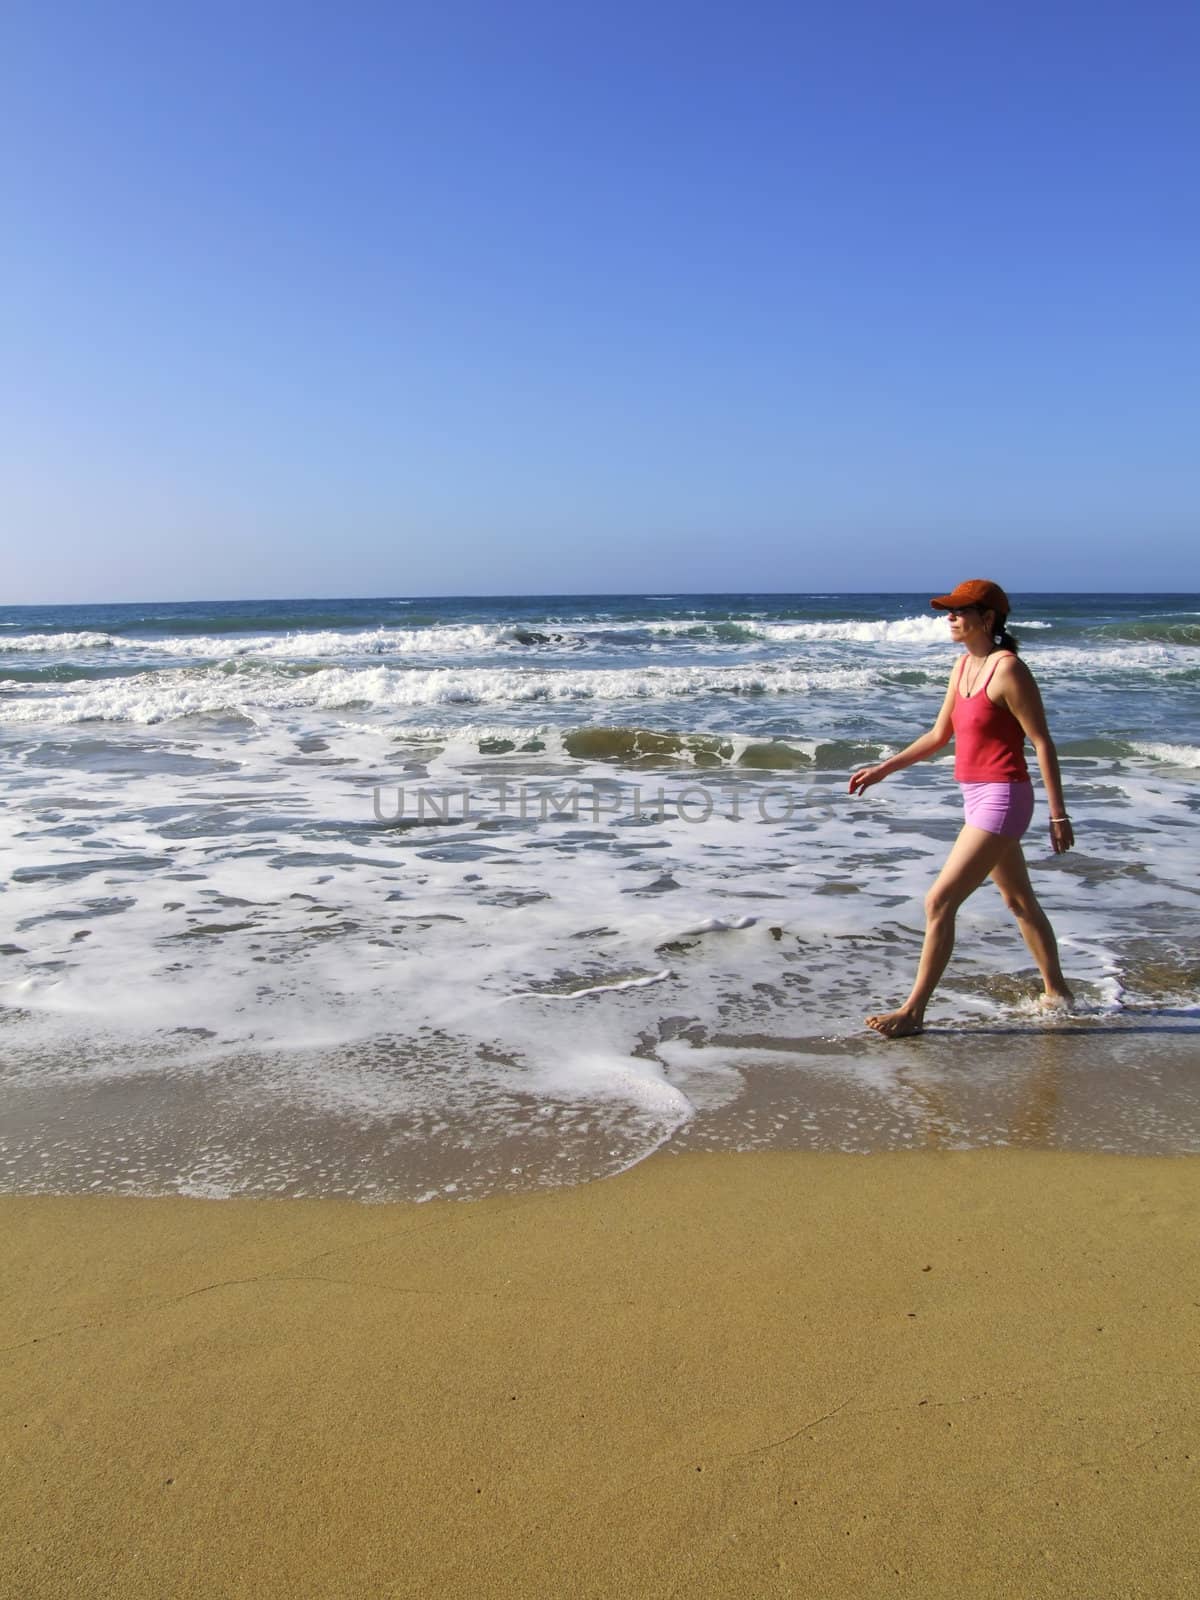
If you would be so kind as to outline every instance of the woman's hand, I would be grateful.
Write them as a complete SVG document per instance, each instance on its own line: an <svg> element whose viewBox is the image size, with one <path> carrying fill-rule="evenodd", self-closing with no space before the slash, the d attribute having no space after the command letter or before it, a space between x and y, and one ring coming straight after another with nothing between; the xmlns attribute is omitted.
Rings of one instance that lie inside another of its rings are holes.
<svg viewBox="0 0 1200 1600"><path fill-rule="evenodd" d="M1075 841L1070 819L1065 815L1058 819L1052 819L1050 825L1051 842L1055 854L1064 853L1072 847Z"/></svg>
<svg viewBox="0 0 1200 1600"><path fill-rule="evenodd" d="M879 766L872 766L856 770L850 777L848 789L848 793L860 795L873 785L881 781L886 775Z"/></svg>

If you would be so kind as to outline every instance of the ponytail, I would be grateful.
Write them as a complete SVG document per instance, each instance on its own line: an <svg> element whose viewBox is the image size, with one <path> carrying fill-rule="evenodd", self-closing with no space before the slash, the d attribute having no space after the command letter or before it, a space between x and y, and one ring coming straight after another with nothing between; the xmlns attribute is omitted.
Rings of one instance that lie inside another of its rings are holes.
<svg viewBox="0 0 1200 1600"><path fill-rule="evenodd" d="M1007 630L1007 616L997 614L994 619L993 636L998 649L1010 651L1015 655L1019 653L1019 641Z"/></svg>

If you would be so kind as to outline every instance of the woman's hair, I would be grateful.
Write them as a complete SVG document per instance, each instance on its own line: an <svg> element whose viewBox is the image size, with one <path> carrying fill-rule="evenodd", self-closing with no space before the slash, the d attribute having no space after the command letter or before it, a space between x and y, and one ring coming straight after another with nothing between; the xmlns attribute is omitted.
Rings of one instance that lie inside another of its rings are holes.
<svg viewBox="0 0 1200 1600"><path fill-rule="evenodd" d="M994 618L992 632L997 648L1010 651L1014 654L1019 654L1019 641L1007 630L1007 615L996 612Z"/></svg>

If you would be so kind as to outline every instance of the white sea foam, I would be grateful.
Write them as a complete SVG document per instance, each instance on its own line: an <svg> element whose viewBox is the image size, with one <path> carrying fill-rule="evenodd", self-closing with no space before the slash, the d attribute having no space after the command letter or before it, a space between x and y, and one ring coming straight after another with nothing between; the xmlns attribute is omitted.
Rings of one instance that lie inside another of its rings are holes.
<svg viewBox="0 0 1200 1600"><path fill-rule="evenodd" d="M242 752L241 774L221 780L207 804L194 776L162 774L140 781L134 808L125 778L95 776L86 821L101 831L71 839L54 830L55 790L69 802L76 786L70 771L44 774L38 792L39 822L13 811L5 844L11 869L6 908L11 928L50 912L73 911L70 920L37 921L13 936L30 954L12 964L12 1001L66 1018L123 1020L145 1030L219 1022L221 1041L307 1050L395 1029L394 985L403 984L405 1025L520 1043L532 1059L544 1058L561 1024L561 973L575 972L572 1009L592 1019L615 1005L655 1014L680 1008L716 1024L722 992L753 995L753 973L778 962L772 926L797 929L808 940L831 940L823 1022L837 1018L833 981L847 982L850 1007L880 979L855 974L853 945L839 950L837 940L860 937L881 918L866 893L905 900L903 920L919 925L921 900L941 847L917 834L899 857L891 855L889 821L937 822L955 798L948 784L874 790L867 804L831 795L832 809L800 807L791 822L765 827L749 807L740 821L717 810L702 828L666 815L632 832L620 818L565 845L567 823L545 821L532 834L555 848L529 851L524 828L511 836L429 828L410 835L336 831L371 822L370 793L354 780L358 759L372 760L378 744L369 738L351 770L279 766L289 741L272 735L249 765L244 743L208 741L209 754ZM697 940L679 966L663 967L660 945ZM1106 919L1118 893L1145 892L1132 880L1114 880L1105 898ZM54 865L94 869L79 879L33 876ZM177 882L134 863L166 857ZM163 823L195 816L195 829L163 835ZM983 929L995 930L994 911L971 904ZM86 908L113 900L133 903L113 914ZM578 941L582 931L606 928L616 937ZM865 849L873 862L865 879L853 861ZM688 975L693 960L705 975L703 993ZM695 779L661 780L672 793ZM84 945L71 945L77 927L91 934ZM638 845L635 854L612 854L610 846ZM648 894L660 880L676 886L665 894ZM861 893L825 893L858 882ZM1167 879L1153 893L1179 895ZM338 938L312 937L328 923Z"/></svg>
<svg viewBox="0 0 1200 1600"><path fill-rule="evenodd" d="M599 994L608 994L649 987L663 982L671 977L670 969L664 969L659 972L621 979L564 992L524 989L517 991L512 998L517 1000L523 996L532 996L551 1001L574 1001Z"/></svg>
<svg viewBox="0 0 1200 1600"><path fill-rule="evenodd" d="M68 654L106 648L114 645L115 641L110 635L100 632L70 632L51 634L24 634L0 637L0 654Z"/></svg>
<svg viewBox="0 0 1200 1600"><path fill-rule="evenodd" d="M1092 645L1066 646L1051 644L1031 650L1026 660L1037 676L1052 675L1081 679L1139 677L1181 675L1195 676L1197 669L1196 650L1190 647L1151 643L1104 647Z"/></svg>
<svg viewBox="0 0 1200 1600"><path fill-rule="evenodd" d="M1147 756L1156 761L1192 769L1200 768L1200 747L1161 742L1130 740L1131 747L1140 754Z"/></svg>
<svg viewBox="0 0 1200 1600"><path fill-rule="evenodd" d="M808 669L772 665L720 667L658 667L549 671L536 668L458 669L327 668L300 678L286 675L228 675L216 668L140 674L89 684L84 690L69 686L51 698L22 685L0 705L0 724L61 724L95 721L152 724L200 715L315 709L330 711L360 707L403 709L442 705L526 706L547 703L649 701L701 695L804 695L867 687L875 679L872 669L828 666Z"/></svg>
<svg viewBox="0 0 1200 1600"><path fill-rule="evenodd" d="M799 641L841 641L869 644L912 644L945 646L949 640L945 619L935 616L917 616L890 620L835 622L757 623L750 625L756 635L772 642Z"/></svg>
<svg viewBox="0 0 1200 1600"><path fill-rule="evenodd" d="M119 658L209 661L253 659L299 661L335 658L479 655L498 651L519 653L594 642L599 634L615 644L626 638L631 642L647 632L667 638L704 637L736 647L739 641L726 638L731 629L743 635L745 641L769 644L806 643L850 643L866 645L947 645L948 633L944 616L924 615L893 619L824 621L765 621L748 616L718 623L703 618L608 621L598 619L530 624L435 624L420 628L379 627L363 630L320 629L258 634L186 635L144 638L98 631L0 636L0 653L77 655L105 651ZM1049 628L1049 623L1027 621L1024 628Z"/></svg>
<svg viewBox="0 0 1200 1600"><path fill-rule="evenodd" d="M605 1052L566 1048L558 1059L537 1069L525 1080L528 1089L541 1094L585 1099L618 1100L676 1127L693 1114L693 1104L683 1092L668 1081L659 1063L629 1056L618 1056Z"/></svg>
<svg viewBox="0 0 1200 1600"><path fill-rule="evenodd" d="M846 642L864 644L948 644L949 637L945 618L931 615L890 619L820 621L764 621L752 617L732 618L719 622L704 618L684 619L659 619L630 625L665 636L708 635L720 638L722 631L736 630L750 638L770 643L807 642Z"/></svg>
<svg viewBox="0 0 1200 1600"><path fill-rule="evenodd" d="M505 646L520 646L515 625L436 625L419 629L382 627L356 631L316 630L273 634L187 635L145 638L89 632L13 636L0 639L0 653L59 653L65 655L107 650L119 657L194 660L233 660L252 658L300 661L330 657L449 654L477 654Z"/></svg>

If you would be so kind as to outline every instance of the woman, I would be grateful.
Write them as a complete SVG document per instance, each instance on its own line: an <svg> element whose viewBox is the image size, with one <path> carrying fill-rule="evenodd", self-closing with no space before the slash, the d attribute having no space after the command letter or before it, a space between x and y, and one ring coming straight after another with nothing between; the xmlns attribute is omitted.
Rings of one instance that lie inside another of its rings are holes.
<svg viewBox="0 0 1200 1600"><path fill-rule="evenodd" d="M1045 1007L1069 1006L1074 1000L1061 969L1054 932L1032 889L1020 841L1033 815L1033 794L1022 748L1027 737L1035 749L1050 808L1050 838L1055 854L1069 850L1075 839L1064 806L1058 762L1035 679L1017 656L1017 643L1006 630L1010 601L998 584L979 579L962 582L951 593L931 600L932 608L947 613L952 639L965 648L951 675L944 701L933 728L895 756L851 775L848 791L860 795L887 776L930 756L956 738L955 776L964 792L965 822L926 901L926 931L917 975L909 997L898 1010L867 1017L866 1023L888 1039L921 1033L925 1010L953 950L957 908L991 875L1005 900L1043 977Z"/></svg>

